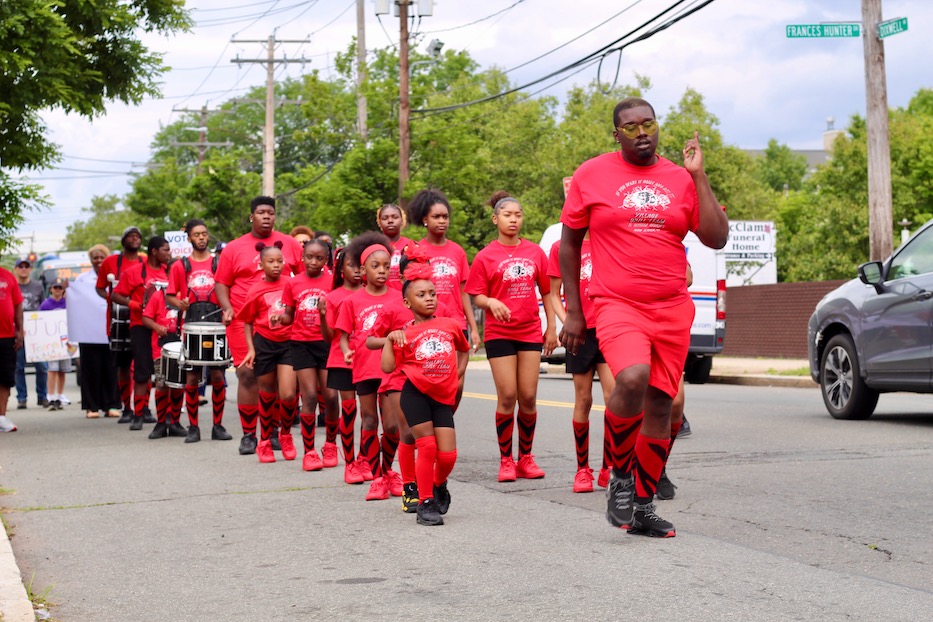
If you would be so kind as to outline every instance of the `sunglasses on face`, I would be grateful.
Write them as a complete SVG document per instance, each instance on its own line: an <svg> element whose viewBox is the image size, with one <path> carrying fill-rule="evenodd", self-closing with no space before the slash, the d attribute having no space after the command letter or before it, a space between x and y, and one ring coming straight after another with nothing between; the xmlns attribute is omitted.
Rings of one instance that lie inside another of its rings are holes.
<svg viewBox="0 0 933 622"><path fill-rule="evenodd" d="M634 123L628 123L624 125L615 127L617 130L629 139L635 139L642 132L646 135L651 136L657 133L659 129L659 123L655 120L648 120L640 124Z"/></svg>

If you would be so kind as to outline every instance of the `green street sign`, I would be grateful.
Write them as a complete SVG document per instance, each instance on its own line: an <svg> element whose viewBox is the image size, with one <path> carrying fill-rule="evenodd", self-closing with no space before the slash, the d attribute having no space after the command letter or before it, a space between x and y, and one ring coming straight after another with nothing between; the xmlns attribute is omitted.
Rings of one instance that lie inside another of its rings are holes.
<svg viewBox="0 0 933 622"><path fill-rule="evenodd" d="M861 28L859 23L826 23L822 24L786 25L786 36L789 38L826 38L849 37L859 37L861 33ZM904 28L906 30L906 19Z"/></svg>
<svg viewBox="0 0 933 622"><path fill-rule="evenodd" d="M907 31L908 29L908 19L904 17L879 23L877 27L878 33L878 37L882 39L892 35Z"/></svg>

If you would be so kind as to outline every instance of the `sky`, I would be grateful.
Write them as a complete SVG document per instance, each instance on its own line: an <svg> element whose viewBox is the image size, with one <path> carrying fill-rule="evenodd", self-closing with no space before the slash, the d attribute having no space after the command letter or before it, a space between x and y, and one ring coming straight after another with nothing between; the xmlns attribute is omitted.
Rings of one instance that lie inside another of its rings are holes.
<svg viewBox="0 0 933 622"><path fill-rule="evenodd" d="M772 137L794 149L821 149L828 118L833 118L837 129L845 129L852 114L864 115L866 104L862 38L787 38L786 25L861 21L861 0L769 0L718 0L648 40L626 47L621 57L619 84L634 84L636 73L650 78L652 85L646 96L662 118L690 86L703 94L708 109L718 117L724 142L748 149L762 149ZM160 128L178 119L182 108L214 107L265 81L264 65L232 63L231 58L263 58L266 46L259 43L233 43L233 39L265 40L273 32L278 39L311 39L308 44L282 44L276 57L306 58L304 70L298 62L277 68L279 78L317 69L325 76L332 75L335 53L345 50L356 33L355 0L188 0L195 24L191 32L167 38L148 34L143 39L150 49L162 53L171 70L164 75L163 97L145 100L140 106L109 105L106 115L91 121L55 110L44 115L52 140L60 146L63 158L54 168L29 175L29 179L42 184L54 207L29 214L18 232L20 252L58 250L68 225L87 218L91 197L106 194L124 195L149 158L151 142ZM514 85L522 85L594 52L675 3L670 0L434 0L433 15L422 17L415 29L422 34L414 46L424 52L432 38L443 40L446 49L467 50L482 67L512 68L562 46L541 59L508 73ZM888 106L904 107L919 89L933 87L928 42L933 35L933 3L926 0L883 0L883 19L908 17L908 31L884 39ZM373 0L365 0L365 37L368 50L397 44L399 21L391 13L377 18ZM571 86L588 84L598 77L595 65L541 92L559 97ZM619 57L615 54L604 59L601 81L611 85ZM688 0L681 8L699 3Z"/></svg>

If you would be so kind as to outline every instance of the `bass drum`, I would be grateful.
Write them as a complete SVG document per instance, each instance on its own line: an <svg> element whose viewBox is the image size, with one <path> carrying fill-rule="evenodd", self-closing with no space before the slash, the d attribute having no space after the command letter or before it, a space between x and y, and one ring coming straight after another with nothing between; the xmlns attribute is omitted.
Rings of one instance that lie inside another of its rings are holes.
<svg viewBox="0 0 933 622"><path fill-rule="evenodd" d="M130 312L129 307L112 302L111 309L110 333L109 340L110 350L119 352L131 350L130 339Z"/></svg>

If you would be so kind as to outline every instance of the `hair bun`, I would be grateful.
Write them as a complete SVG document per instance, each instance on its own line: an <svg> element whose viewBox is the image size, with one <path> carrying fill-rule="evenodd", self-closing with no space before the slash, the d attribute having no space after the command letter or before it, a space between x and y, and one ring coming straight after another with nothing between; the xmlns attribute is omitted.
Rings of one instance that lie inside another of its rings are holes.
<svg viewBox="0 0 933 622"><path fill-rule="evenodd" d="M254 247L256 251L260 251L261 252L266 246L265 242L260 241L256 243Z"/></svg>
<svg viewBox="0 0 933 622"><path fill-rule="evenodd" d="M276 241L273 245L276 249L277 247L279 250L283 249L284 243L280 240Z"/></svg>

